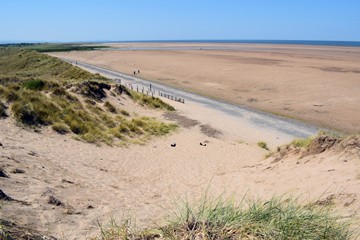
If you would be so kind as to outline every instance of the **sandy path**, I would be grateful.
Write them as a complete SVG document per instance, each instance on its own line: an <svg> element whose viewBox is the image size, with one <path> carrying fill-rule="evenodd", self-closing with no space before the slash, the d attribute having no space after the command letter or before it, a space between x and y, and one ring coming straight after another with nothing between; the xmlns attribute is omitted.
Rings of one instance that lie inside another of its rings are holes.
<svg viewBox="0 0 360 240"><path fill-rule="evenodd" d="M76 52L66 53L53 53L57 56L74 59L130 74L136 69L140 69L142 77L203 94L246 106L300 119L330 128L353 132L360 132L359 122L360 116L358 109L360 102L360 91L358 82L360 74L360 48L308 46L296 46L240 44L217 44L213 45L209 44L139 44L113 44L113 47L130 48L153 47L149 50ZM206 50L157 50L157 48L165 46L169 48L189 46L215 48ZM230 50L216 50L216 47L228 47Z"/></svg>

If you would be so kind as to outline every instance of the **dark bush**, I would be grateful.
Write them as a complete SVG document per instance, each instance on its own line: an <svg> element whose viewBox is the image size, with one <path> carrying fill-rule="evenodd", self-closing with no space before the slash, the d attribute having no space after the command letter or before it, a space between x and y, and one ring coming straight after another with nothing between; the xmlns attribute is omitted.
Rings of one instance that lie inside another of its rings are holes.
<svg viewBox="0 0 360 240"><path fill-rule="evenodd" d="M41 80L26 80L28 81L24 81L22 85L25 88L31 90L41 90L45 87L46 83L45 81Z"/></svg>

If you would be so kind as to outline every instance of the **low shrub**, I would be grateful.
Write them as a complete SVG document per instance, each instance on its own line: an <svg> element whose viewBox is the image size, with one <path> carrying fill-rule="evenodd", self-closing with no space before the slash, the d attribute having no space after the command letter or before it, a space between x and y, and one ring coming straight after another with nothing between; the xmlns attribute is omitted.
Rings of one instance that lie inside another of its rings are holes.
<svg viewBox="0 0 360 240"><path fill-rule="evenodd" d="M266 142L261 141L256 144L261 148L266 149L264 150L269 150Z"/></svg>
<svg viewBox="0 0 360 240"><path fill-rule="evenodd" d="M41 90L45 87L46 83L45 81L36 79L37 80L27 80L23 82L22 86L27 89L34 90Z"/></svg>

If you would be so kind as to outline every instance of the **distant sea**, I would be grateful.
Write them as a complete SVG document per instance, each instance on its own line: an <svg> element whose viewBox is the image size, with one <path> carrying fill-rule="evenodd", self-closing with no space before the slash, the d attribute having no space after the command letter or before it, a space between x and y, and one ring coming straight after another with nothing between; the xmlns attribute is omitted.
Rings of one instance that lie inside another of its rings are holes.
<svg viewBox="0 0 360 240"><path fill-rule="evenodd" d="M106 41L109 42L134 42L147 43L151 42L156 43L156 42L165 43L241 43L262 44L280 44L303 45L307 45L330 46L337 46L356 47L360 47L360 42L358 41L324 41L304 40L153 40L149 41Z"/></svg>

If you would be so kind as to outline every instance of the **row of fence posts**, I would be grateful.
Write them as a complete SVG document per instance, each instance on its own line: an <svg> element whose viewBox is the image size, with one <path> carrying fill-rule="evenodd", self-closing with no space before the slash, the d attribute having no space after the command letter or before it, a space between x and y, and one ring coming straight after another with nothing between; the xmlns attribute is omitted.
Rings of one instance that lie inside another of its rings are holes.
<svg viewBox="0 0 360 240"><path fill-rule="evenodd" d="M115 83L116 81L118 84L126 86L124 87L128 87L132 90L142 94L154 97L156 94L156 92L154 89L148 88L143 88L145 87L139 88L138 84L136 87L136 90L133 86L133 84L128 84L126 83L122 84L121 79L115 79ZM185 100L184 98L180 98L176 96L159 91L156 91L158 92L158 96L162 97L175 101L185 104Z"/></svg>

